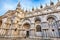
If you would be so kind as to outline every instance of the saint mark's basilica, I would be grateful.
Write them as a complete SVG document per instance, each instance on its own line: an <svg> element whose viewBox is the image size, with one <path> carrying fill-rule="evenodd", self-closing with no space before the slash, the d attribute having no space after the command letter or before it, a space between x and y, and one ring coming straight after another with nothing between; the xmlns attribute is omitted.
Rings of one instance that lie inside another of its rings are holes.
<svg viewBox="0 0 60 40"><path fill-rule="evenodd" d="M16 9L14 10L8 10L4 15L0 16L0 40L60 40L60 1L58 0L56 1L58 1L55 5L54 2L50 1L50 5L46 4L44 8L43 5L40 5L40 8L35 8L37 9L32 8L32 11L25 10L25 12L23 8L22 10L21 7L20 2L18 3Z"/></svg>

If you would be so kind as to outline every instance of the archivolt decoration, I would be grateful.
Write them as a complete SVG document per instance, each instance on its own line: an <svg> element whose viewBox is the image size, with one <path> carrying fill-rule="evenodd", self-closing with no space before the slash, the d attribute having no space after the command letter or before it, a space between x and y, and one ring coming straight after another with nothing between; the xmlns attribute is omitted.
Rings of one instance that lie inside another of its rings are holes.
<svg viewBox="0 0 60 40"><path fill-rule="evenodd" d="M51 19L52 20L53 20L57 21L57 17L54 15L48 15L47 17L47 21Z"/></svg>

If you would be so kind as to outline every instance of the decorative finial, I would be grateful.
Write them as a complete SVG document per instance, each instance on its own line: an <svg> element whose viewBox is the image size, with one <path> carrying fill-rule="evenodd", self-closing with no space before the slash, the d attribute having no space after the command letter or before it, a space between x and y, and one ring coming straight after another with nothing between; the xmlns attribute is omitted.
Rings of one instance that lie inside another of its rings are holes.
<svg viewBox="0 0 60 40"><path fill-rule="evenodd" d="M53 0L50 0L50 5L54 5L55 4L51 1Z"/></svg>
<svg viewBox="0 0 60 40"><path fill-rule="evenodd" d="M27 10L27 8L25 12L29 12Z"/></svg>
<svg viewBox="0 0 60 40"><path fill-rule="evenodd" d="M34 7L33 6L32 11L34 11Z"/></svg>
<svg viewBox="0 0 60 40"><path fill-rule="evenodd" d="M17 4L17 8L20 8L21 7L20 2Z"/></svg>
<svg viewBox="0 0 60 40"><path fill-rule="evenodd" d="M40 8L43 8L42 4L41 6L40 4Z"/></svg>

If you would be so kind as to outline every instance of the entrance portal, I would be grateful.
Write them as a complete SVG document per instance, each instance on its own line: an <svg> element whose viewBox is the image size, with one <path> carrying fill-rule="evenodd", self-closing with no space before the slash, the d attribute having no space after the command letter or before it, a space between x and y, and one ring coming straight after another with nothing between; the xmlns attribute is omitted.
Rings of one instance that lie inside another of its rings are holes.
<svg viewBox="0 0 60 40"><path fill-rule="evenodd" d="M26 33L25 34L26 36L24 37L29 37L29 36L30 24L29 23L25 23L23 26L24 30L25 28Z"/></svg>
<svg viewBox="0 0 60 40"><path fill-rule="evenodd" d="M26 37L29 37L29 31L26 31Z"/></svg>

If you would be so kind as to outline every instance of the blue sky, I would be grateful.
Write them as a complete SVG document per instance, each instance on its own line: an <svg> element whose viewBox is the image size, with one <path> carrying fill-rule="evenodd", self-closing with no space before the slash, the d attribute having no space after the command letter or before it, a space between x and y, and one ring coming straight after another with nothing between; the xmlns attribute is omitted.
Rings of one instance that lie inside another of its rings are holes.
<svg viewBox="0 0 60 40"><path fill-rule="evenodd" d="M50 0L0 0L0 16L4 15L8 10L14 10L16 7L19 1L20 1L21 7L25 9L26 10L27 9L28 10L32 8L33 6L35 8L40 6L40 4L45 5L46 3L49 4L50 2ZM57 3L57 0L51 0L55 3Z"/></svg>

